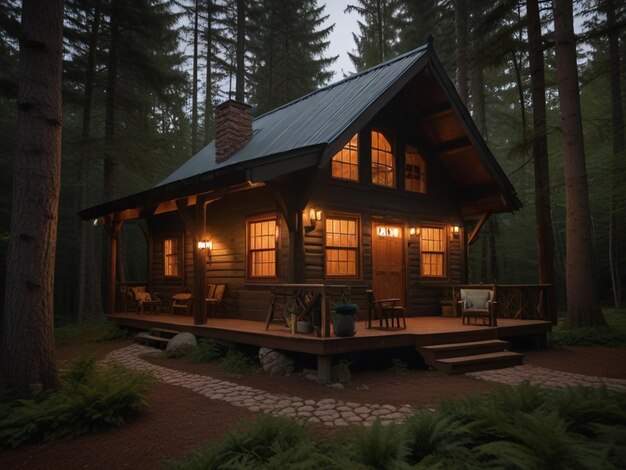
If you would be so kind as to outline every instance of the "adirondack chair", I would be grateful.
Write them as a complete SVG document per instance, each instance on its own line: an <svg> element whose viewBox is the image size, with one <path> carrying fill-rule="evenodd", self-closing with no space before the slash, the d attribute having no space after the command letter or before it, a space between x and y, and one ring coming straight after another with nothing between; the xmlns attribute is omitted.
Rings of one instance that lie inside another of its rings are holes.
<svg viewBox="0 0 626 470"><path fill-rule="evenodd" d="M385 329L389 329L389 319L391 319L391 328L401 328L406 329L406 322L404 308L400 303L400 298L393 298L377 300L372 289L366 291L368 299L368 324L367 328L371 328L371 323L372 317L379 319L379 328L383 328L383 319L385 323ZM400 321L401 317L403 321L403 325L402 327ZM394 326L394 319L397 325L398 326Z"/></svg>
<svg viewBox="0 0 626 470"><path fill-rule="evenodd" d="M217 314L218 309L221 309L227 316L229 313L226 305L223 301L223 297L225 292L226 286L225 284L209 284L207 287L207 296L206 301L208 310L215 314Z"/></svg>
<svg viewBox="0 0 626 470"><path fill-rule="evenodd" d="M458 290L458 299L457 303L459 311L463 324L470 324L470 320L473 319L475 324L479 318L483 324L490 326L497 326L497 302L494 298L494 290L489 288L462 288Z"/></svg>
<svg viewBox="0 0 626 470"><path fill-rule="evenodd" d="M171 310L172 314L176 314L177 312L181 312L182 314L187 315L191 313L192 297L191 293L179 293L171 296Z"/></svg>
<svg viewBox="0 0 626 470"><path fill-rule="evenodd" d="M133 298L136 305L136 309L137 313L144 313L147 309L150 311L156 311L162 302L160 298L156 295L145 291L145 286L138 286L134 287L129 288Z"/></svg>

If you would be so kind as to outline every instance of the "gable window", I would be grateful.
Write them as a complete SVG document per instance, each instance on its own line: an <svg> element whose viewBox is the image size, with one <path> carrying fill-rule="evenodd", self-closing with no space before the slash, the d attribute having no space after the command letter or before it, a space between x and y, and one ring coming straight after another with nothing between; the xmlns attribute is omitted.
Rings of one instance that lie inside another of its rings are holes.
<svg viewBox="0 0 626 470"><path fill-rule="evenodd" d="M247 270L249 278L275 278L277 272L276 268L277 236L277 223L275 215L270 217L252 219L247 222L248 245Z"/></svg>
<svg viewBox="0 0 626 470"><path fill-rule="evenodd" d="M372 130L371 135L371 153L372 175L372 181L374 184L388 187L395 187L395 161L392 137L381 131Z"/></svg>
<svg viewBox="0 0 626 470"><path fill-rule="evenodd" d="M420 193L426 193L426 163L424 159L415 147L407 146L405 154L405 190Z"/></svg>
<svg viewBox="0 0 626 470"><path fill-rule="evenodd" d="M357 132L352 138L332 159L332 177L334 178L355 181L359 181L359 173L358 136Z"/></svg>
<svg viewBox="0 0 626 470"><path fill-rule="evenodd" d="M359 272L359 221L357 217L343 217L327 216L325 224L325 274L329 277L357 277Z"/></svg>
<svg viewBox="0 0 626 470"><path fill-rule="evenodd" d="M180 277L182 273L182 268L183 248L182 237L173 237L164 239L164 275L167 277Z"/></svg>
<svg viewBox="0 0 626 470"><path fill-rule="evenodd" d="M420 257L421 261L421 277L445 277L445 271L446 243L444 228L434 227L421 227Z"/></svg>

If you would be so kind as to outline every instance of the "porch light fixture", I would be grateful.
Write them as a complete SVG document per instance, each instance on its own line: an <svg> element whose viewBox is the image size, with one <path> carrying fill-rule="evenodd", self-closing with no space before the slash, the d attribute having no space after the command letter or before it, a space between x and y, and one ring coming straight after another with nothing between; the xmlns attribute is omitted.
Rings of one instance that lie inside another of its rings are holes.
<svg viewBox="0 0 626 470"><path fill-rule="evenodd" d="M308 214L309 219L308 226L311 230L315 229L317 222L322 220L322 211L318 209L312 208L310 208Z"/></svg>
<svg viewBox="0 0 626 470"><path fill-rule="evenodd" d="M451 228L451 233L455 238L459 236L460 232L460 226L458 225L453 225Z"/></svg>
<svg viewBox="0 0 626 470"><path fill-rule="evenodd" d="M203 250L212 250L213 248L213 241L203 240L198 242L198 249Z"/></svg>
<svg viewBox="0 0 626 470"><path fill-rule="evenodd" d="M409 232L410 236L414 237L415 236L419 236L420 232L420 228L418 227L410 227Z"/></svg>

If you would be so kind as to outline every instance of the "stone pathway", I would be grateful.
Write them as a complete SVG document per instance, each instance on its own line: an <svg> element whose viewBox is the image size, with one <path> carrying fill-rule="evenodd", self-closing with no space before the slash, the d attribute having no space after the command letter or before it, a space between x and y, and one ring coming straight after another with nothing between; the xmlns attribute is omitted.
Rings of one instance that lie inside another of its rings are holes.
<svg viewBox="0 0 626 470"><path fill-rule="evenodd" d="M159 381L191 390L213 400L218 400L253 411L293 417L300 420L332 426L344 426L357 424L369 426L378 419L384 425L403 421L416 411L411 405L396 405L362 404L333 399L309 400L293 396L271 393L207 376L188 373L152 364L138 357L145 355L157 355L161 352L143 345L135 344L109 353L103 361L117 361L133 369L152 372ZM626 380L596 377L562 372L531 365L524 365L503 369L468 373L466 375L477 379L511 385L516 385L524 381L528 381L533 384L552 387L583 386L604 386L615 391L626 392Z"/></svg>
<svg viewBox="0 0 626 470"><path fill-rule="evenodd" d="M382 424L389 424L403 421L415 411L410 405L393 406L395 405L363 404L333 399L307 400L299 397L270 393L250 387L206 376L188 373L152 364L138 357L147 354L161 354L153 348L136 344L109 353L104 361L116 361L133 369L152 372L159 381L191 390L213 400L221 401L256 412L261 412L288 416L312 423L321 423L331 426L344 426L357 424L369 426L376 420L380 420Z"/></svg>
<svg viewBox="0 0 626 470"><path fill-rule="evenodd" d="M598 377L558 371L537 366L529 365L521 365L502 369L467 373L466 375L478 379L510 385L516 385L526 381L536 385L562 388L570 386L584 386L599 387L603 385L612 390L620 392L626 392L626 380Z"/></svg>

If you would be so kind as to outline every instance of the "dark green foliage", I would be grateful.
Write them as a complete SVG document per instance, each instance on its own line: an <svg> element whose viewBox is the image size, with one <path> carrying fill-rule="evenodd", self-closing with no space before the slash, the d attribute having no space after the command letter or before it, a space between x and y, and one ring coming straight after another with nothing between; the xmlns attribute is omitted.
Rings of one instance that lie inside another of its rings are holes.
<svg viewBox="0 0 626 470"><path fill-rule="evenodd" d="M355 460L368 468L385 469L397 468L397 465L404 456L406 452L405 441L399 427L390 425L385 427L378 421L370 428L363 428L357 429L352 446L353 455Z"/></svg>
<svg viewBox="0 0 626 470"><path fill-rule="evenodd" d="M350 362L345 359L341 359L338 363L333 366L331 370L331 378L332 382L336 382L344 384L350 383L351 379Z"/></svg>
<svg viewBox="0 0 626 470"><path fill-rule="evenodd" d="M611 310L605 309L604 315L609 327L567 327L562 320L553 330L551 336L551 344L556 347L565 346L620 346L626 344L626 313L622 310Z"/></svg>
<svg viewBox="0 0 626 470"><path fill-rule="evenodd" d="M77 436L109 427L122 425L131 417L145 410L148 406L146 396L153 382L152 377L146 374L134 371L115 363L108 364L105 368L99 370L94 357L85 357L75 361L63 378L65 382L59 391L46 393L38 393L26 400L12 396L5 390L0 390L0 448L16 447L27 442L48 441L64 437Z"/></svg>
<svg viewBox="0 0 626 470"><path fill-rule="evenodd" d="M84 343L98 341L102 341L121 340L130 338L132 334L130 330L120 327L112 321L103 321L85 322L78 324L70 324L55 328L55 343L57 346L67 344L71 342Z"/></svg>
<svg viewBox="0 0 626 470"><path fill-rule="evenodd" d="M263 415L256 420L249 423L243 428L231 431L220 443L202 449L192 454L185 460L178 462L170 462L170 469L241 469L245 468L264 469L277 469L281 468L298 469L328 468L323 466L323 462L330 463L331 456L325 457L317 452L309 437L307 429L290 419Z"/></svg>
<svg viewBox="0 0 626 470"><path fill-rule="evenodd" d="M219 366L226 372L230 374L237 375L242 374L251 367L252 363L251 358L242 352L238 350L232 348L227 351Z"/></svg>
<svg viewBox="0 0 626 470"><path fill-rule="evenodd" d="M213 339L204 339L199 341L197 347L186 356L189 361L196 362L210 362L223 357L227 354L228 348L222 344Z"/></svg>
<svg viewBox="0 0 626 470"><path fill-rule="evenodd" d="M408 370L407 364L400 359L396 358L392 358L391 364L390 371L395 375L399 377L407 376Z"/></svg>

